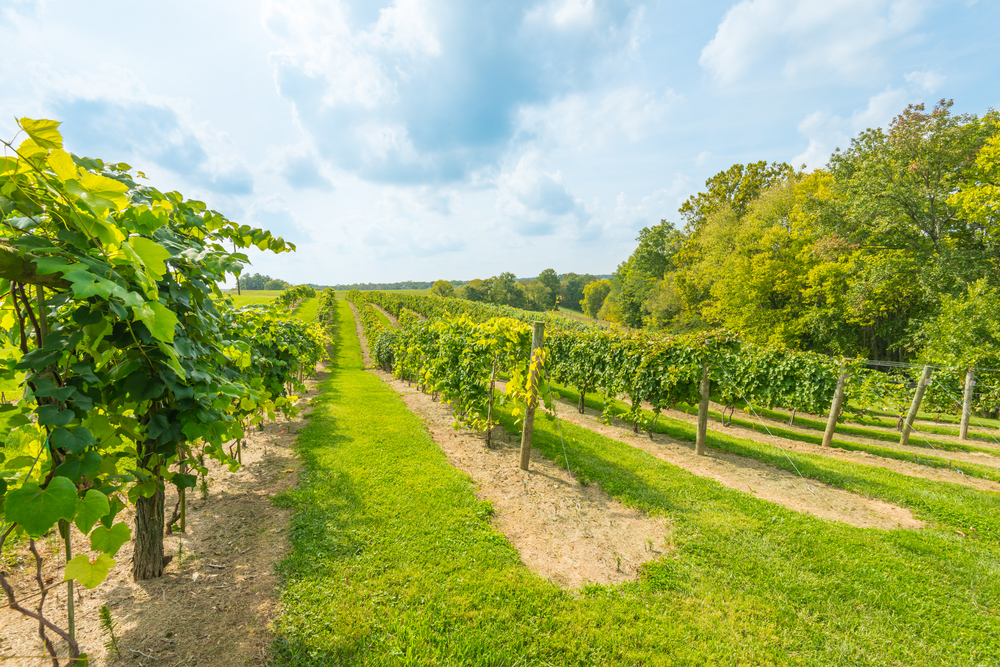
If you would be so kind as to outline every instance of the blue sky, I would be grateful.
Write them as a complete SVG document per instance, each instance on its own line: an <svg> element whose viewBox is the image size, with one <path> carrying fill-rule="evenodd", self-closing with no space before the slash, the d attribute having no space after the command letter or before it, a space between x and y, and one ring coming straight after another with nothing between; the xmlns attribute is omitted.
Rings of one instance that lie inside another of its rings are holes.
<svg viewBox="0 0 1000 667"><path fill-rule="evenodd" d="M335 0L287 0L144 3L116 1L0 0L0 135L12 137L16 116L60 119L69 150L142 168L155 186L201 199L234 220L270 229L300 246L294 255L254 254L250 269L295 282L333 283L487 277L506 270L527 278L543 270L609 273L632 251L637 231L664 218L678 222L677 207L713 174L735 163L764 159L822 167L833 150L867 127L885 126L908 104L954 98L956 111L980 114L1000 104L1000 60L994 32L1000 21L1000 3L988 1L870 0L746 0L739 2L633 2L609 0L339 2Z"/></svg>

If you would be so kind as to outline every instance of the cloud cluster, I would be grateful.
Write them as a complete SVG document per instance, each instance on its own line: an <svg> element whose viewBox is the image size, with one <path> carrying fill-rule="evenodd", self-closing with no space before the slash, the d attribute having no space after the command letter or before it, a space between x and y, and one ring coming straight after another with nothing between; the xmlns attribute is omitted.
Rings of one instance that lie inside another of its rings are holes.
<svg viewBox="0 0 1000 667"><path fill-rule="evenodd" d="M702 50L699 62L719 84L727 85L738 82L756 66L778 62L783 75L790 79L803 80L807 77L831 74L853 82L869 81L884 70L887 44L910 33L923 19L927 4L925 0L748 0L742 0L727 12L714 37Z"/></svg>
<svg viewBox="0 0 1000 667"><path fill-rule="evenodd" d="M399 0L373 14L369 2L340 0L263 0L261 22L282 47L270 54L278 92L293 104L297 120L324 159L367 180L390 183L446 183L465 179L471 171L497 162L515 131L521 106L540 104L590 86L597 65L629 48L633 28L632 9L624 0L612 0L599 4L591 0L561 0L542 2L499 0L476 3L449 3L444 0Z"/></svg>
<svg viewBox="0 0 1000 667"><path fill-rule="evenodd" d="M215 130L208 123L196 124L188 122L171 106L138 100L92 99L74 97L55 100L50 104L55 116L63 121L61 131L74 151L106 159L127 161L141 155L142 164L155 163L200 184L203 188L223 195L245 195L253 192L253 177L228 136Z"/></svg>

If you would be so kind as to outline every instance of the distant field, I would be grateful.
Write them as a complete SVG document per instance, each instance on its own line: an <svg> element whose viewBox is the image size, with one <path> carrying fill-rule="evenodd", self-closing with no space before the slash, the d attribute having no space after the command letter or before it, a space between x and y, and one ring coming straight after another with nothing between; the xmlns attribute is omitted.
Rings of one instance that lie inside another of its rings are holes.
<svg viewBox="0 0 1000 667"><path fill-rule="evenodd" d="M426 288L424 289L409 289L387 290L358 290L363 292L370 291L381 291L393 294L404 294L411 295L426 296L430 294L430 288ZM336 293L340 294L341 290Z"/></svg>
<svg viewBox="0 0 1000 667"><path fill-rule="evenodd" d="M238 295L235 290L230 290L223 293L232 298L235 306L239 307L269 302L281 294L281 290L243 290L242 295Z"/></svg>

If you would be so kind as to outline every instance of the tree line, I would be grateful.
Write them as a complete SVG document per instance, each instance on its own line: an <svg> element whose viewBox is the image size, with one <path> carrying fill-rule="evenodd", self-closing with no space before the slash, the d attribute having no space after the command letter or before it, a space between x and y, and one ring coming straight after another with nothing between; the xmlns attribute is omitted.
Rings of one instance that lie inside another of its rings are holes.
<svg viewBox="0 0 1000 667"><path fill-rule="evenodd" d="M809 172L781 162L738 164L707 179L705 190L689 198L678 210L684 226L666 220L640 231L636 250L614 272L599 316L622 324L677 333L723 327L751 342L842 355L901 361L919 359L962 366L998 364L1000 285L1000 114L992 109L982 116L952 113L953 102L941 100L930 112L922 105L909 105L886 129L876 128L859 133L845 150L836 149L825 167Z"/></svg>
<svg viewBox="0 0 1000 667"><path fill-rule="evenodd" d="M547 311L555 309L560 304L574 310L584 308L585 289L592 283L599 281L598 277L590 274L567 273L560 275L553 268L544 269L535 279L518 279L512 272L505 272L487 279L473 279L457 289L450 281L437 280L431 287L431 294L444 297L456 297L475 302L488 303L535 311Z"/></svg>

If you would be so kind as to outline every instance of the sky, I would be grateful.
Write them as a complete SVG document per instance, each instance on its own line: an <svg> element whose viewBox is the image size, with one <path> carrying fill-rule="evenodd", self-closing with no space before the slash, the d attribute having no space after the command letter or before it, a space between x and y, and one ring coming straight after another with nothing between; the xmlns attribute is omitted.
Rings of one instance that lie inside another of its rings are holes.
<svg viewBox="0 0 1000 667"><path fill-rule="evenodd" d="M735 164L767 159L821 169L833 151L868 127L885 127L910 104L955 99L954 112L981 114L1000 105L1000 51L995 47L1000 1L780 0L637 2L610 0L397 0L393 3L322 0L175 0L165 3L88 0L0 0L0 136L11 139L19 117L58 119L69 151L142 169L154 187L203 201L234 221L265 228L298 245L296 253L275 255L253 251L247 272L315 284L485 278L506 271L529 278L548 268L564 272L609 274L632 252L639 229L666 220L681 224L677 208L714 174Z"/></svg>

